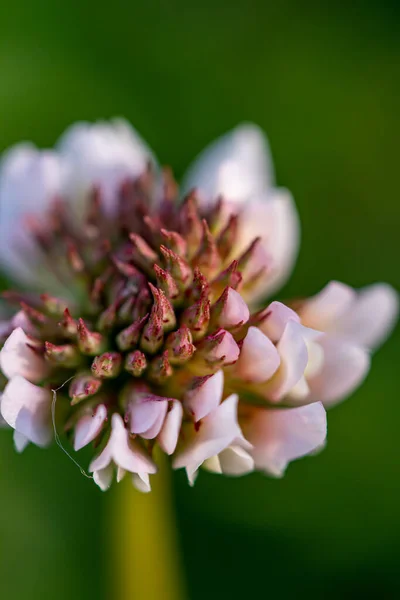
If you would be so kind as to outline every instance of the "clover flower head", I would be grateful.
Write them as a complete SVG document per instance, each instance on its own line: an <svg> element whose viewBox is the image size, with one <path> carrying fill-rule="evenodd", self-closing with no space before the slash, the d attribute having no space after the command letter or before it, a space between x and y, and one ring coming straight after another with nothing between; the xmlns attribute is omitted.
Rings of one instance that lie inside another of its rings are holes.
<svg viewBox="0 0 400 600"><path fill-rule="evenodd" d="M181 193L169 169L160 169L153 154L132 128L122 120L105 123L75 125L65 133L54 151L41 151L29 145L16 146L3 156L0 173L0 262L20 288L4 293L4 298L15 311L0 323L0 388L3 425L13 428L16 449L21 452L29 442L45 448L54 440L52 404L57 389L56 422L76 452L91 444L94 453L89 468L101 490L130 473L134 485L143 492L151 489L150 476L157 472L156 447L170 457L173 469L185 468L191 484L201 468L235 477L256 470L282 477L289 462L324 447L326 436L326 408L346 398L362 381L369 370L371 349L386 338L397 317L397 294L386 284L377 284L359 291L334 281L316 296L296 301L259 303L287 279L296 257L299 243L298 217L290 192L276 187L267 141L258 127L246 123L220 139L195 160L184 181Z"/></svg>

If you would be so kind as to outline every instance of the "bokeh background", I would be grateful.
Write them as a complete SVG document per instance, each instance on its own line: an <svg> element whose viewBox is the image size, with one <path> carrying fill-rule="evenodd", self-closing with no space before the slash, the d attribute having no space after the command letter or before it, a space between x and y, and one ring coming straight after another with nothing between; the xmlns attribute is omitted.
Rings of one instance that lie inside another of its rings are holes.
<svg viewBox="0 0 400 600"><path fill-rule="evenodd" d="M278 182L293 191L301 217L303 240L297 269L281 296L313 294L332 278L357 286L384 279L400 289L399 245L400 13L396 0L356 0L352 3L330 2L203 0L134 1L23 0L2 3L0 13L0 151L20 140L31 139L41 146L50 146L72 121L124 115L136 126L164 163L170 164L178 176L204 145L242 120L253 120L266 130L273 150ZM329 413L329 445L321 455L292 464L284 480L271 480L256 474L237 481L202 473L194 489L188 487L181 473L173 475L178 531L190 600L252 598L400 598L398 566L400 557L399 379L400 337L399 329L374 359L372 371L363 387L348 401ZM21 457L14 453L9 433L0 436L0 597L9 600L114 600L107 581L110 558L110 513L114 491L105 495L83 477L56 447L46 453L32 446Z"/></svg>

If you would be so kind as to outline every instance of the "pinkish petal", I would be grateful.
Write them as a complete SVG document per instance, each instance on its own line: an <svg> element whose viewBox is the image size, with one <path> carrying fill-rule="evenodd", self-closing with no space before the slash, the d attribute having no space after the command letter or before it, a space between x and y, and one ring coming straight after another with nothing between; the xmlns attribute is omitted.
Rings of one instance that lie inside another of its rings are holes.
<svg viewBox="0 0 400 600"><path fill-rule="evenodd" d="M268 336L273 343L277 343L280 339L288 322L292 320L298 323L300 322L300 318L297 313L283 303L274 300L265 310L267 317L260 323L259 328L264 334Z"/></svg>
<svg viewBox="0 0 400 600"><path fill-rule="evenodd" d="M336 320L346 313L356 298L356 292L350 287L342 283L335 281L330 281L319 293L303 302L299 311L303 325L324 331L330 331Z"/></svg>
<svg viewBox="0 0 400 600"><path fill-rule="evenodd" d="M204 205L209 206L221 195L230 203L239 205L246 202L254 195L260 193L271 186L273 182L273 170L268 143L262 131L255 125L246 123L238 126L232 131L219 138L211 144L197 157L184 178L183 189L185 193L194 188L198 190L200 200Z"/></svg>
<svg viewBox="0 0 400 600"><path fill-rule="evenodd" d="M314 377L307 378L310 391L309 401L318 400L323 402L325 406L331 406L341 401L360 385L368 373L370 365L370 358L368 352L364 349L342 338L332 336L328 334L319 339L318 344L323 348L324 358L322 367Z"/></svg>
<svg viewBox="0 0 400 600"><path fill-rule="evenodd" d="M277 346L281 361L280 367L268 390L268 397L273 401L278 401L285 397L300 380L305 372L309 358L307 345L306 341L320 334L299 324L291 319L287 324L283 334Z"/></svg>
<svg viewBox="0 0 400 600"><path fill-rule="evenodd" d="M101 404L96 407L96 408L92 414L85 415L79 419L75 427L74 438L74 449L76 452L94 440L100 433L107 419L107 409L105 405Z"/></svg>
<svg viewBox="0 0 400 600"><path fill-rule="evenodd" d="M134 393L130 397L127 407L127 413L129 420L129 425L131 433L139 434L146 439L151 439L157 436L160 431L164 421L168 406L168 400L165 398L145 393Z"/></svg>
<svg viewBox="0 0 400 600"><path fill-rule="evenodd" d="M98 471L105 469L113 460L117 466L121 467L127 471L134 473L142 472L155 473L156 467L154 463L142 448L139 443L129 438L129 434L120 415L116 413L112 416L111 429L111 435L103 451L93 460L89 468L91 472Z"/></svg>
<svg viewBox="0 0 400 600"><path fill-rule="evenodd" d="M187 467L192 474L196 471L199 466L207 459L217 454L231 444L234 439L242 436L237 420L237 409L238 399L237 395L230 395L218 408L213 411L202 420L199 427L194 427L190 424L185 430L185 440L175 457L173 463L173 468L177 469L183 467Z"/></svg>
<svg viewBox="0 0 400 600"><path fill-rule="evenodd" d="M244 340L241 350L239 359L234 367L235 374L246 381L255 383L267 381L272 377L279 367L280 363L280 357L276 348L270 340L257 327L250 327Z"/></svg>
<svg viewBox="0 0 400 600"><path fill-rule="evenodd" d="M343 314L334 325L332 330L353 340L355 343L363 345L369 348L375 348L381 345L388 336L393 328L398 318L399 306L399 299L398 294L390 285L382 283L378 283L361 289L358 294L356 300L347 312Z"/></svg>
<svg viewBox="0 0 400 600"><path fill-rule="evenodd" d="M164 424L159 434L157 439L161 449L169 455L173 454L177 444L181 426L183 414L183 408L181 402L177 401L171 403L171 408L165 417Z"/></svg>
<svg viewBox="0 0 400 600"><path fill-rule="evenodd" d="M240 294L231 288L228 288L224 306L219 316L218 315L217 325L225 329L230 329L240 324L246 323L249 319L250 313L248 306Z"/></svg>
<svg viewBox="0 0 400 600"><path fill-rule="evenodd" d="M222 398L224 379L223 371L221 370L213 375L199 378L194 381L194 387L185 394L183 402L186 409L194 418L196 422L203 418L218 407Z"/></svg>
<svg viewBox="0 0 400 600"><path fill-rule="evenodd" d="M0 368L9 380L17 374L35 383L39 382L45 377L48 372L48 366L44 359L31 349L28 345L34 343L24 332L21 328L16 328L9 336L0 352Z"/></svg>
<svg viewBox="0 0 400 600"><path fill-rule="evenodd" d="M51 419L51 408L52 396L49 390L37 386L18 375L8 382L2 396L1 403L1 413L6 422L14 429L23 435L36 445L41 446L46 446L51 442L53 435L53 431Z"/></svg>
<svg viewBox="0 0 400 600"><path fill-rule="evenodd" d="M241 446L233 444L224 450L219 454L219 459L222 473L234 476L240 476L249 473L254 470L254 461L250 453L241 447Z"/></svg>
<svg viewBox="0 0 400 600"><path fill-rule="evenodd" d="M289 462L313 452L324 444L326 437L326 414L322 403L318 402L310 405L288 409L267 409L255 408L249 417L243 421L242 425L245 436L253 444L254 448L251 453L254 459L256 468L264 471L271 475L278 477L283 475Z"/></svg>

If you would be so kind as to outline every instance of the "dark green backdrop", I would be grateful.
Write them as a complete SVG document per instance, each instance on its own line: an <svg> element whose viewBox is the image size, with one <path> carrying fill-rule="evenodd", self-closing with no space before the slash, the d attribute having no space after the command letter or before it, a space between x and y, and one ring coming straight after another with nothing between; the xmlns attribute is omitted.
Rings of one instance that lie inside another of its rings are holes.
<svg viewBox="0 0 400 600"><path fill-rule="evenodd" d="M21 139L31 139L40 145L51 145L71 121L123 115L130 119L155 150L163 163L171 164L179 177L192 157L209 141L242 120L254 120L267 130L275 158L278 182L292 189L301 215L303 240L297 270L283 294L312 294L333 277L357 286L384 279L400 289L399 242L400 35L398 3L393 0L341 3L251 0L128 2L22 0L4 3L0 9L0 150ZM194 489L189 489L180 473L176 477L176 504L191 600L235 598L363 598L372 593L381 598L399 598L398 566L400 555L399 381L400 336L399 330L376 357L368 381L352 398L329 414L329 445L324 453L291 466L285 480L275 481L256 475L235 481L202 474ZM56 447L47 453L31 447L20 457L13 452L10 434L0 435L0 597L9 600L86 600L106 598L103 568L107 560L105 516L109 500L79 474Z"/></svg>

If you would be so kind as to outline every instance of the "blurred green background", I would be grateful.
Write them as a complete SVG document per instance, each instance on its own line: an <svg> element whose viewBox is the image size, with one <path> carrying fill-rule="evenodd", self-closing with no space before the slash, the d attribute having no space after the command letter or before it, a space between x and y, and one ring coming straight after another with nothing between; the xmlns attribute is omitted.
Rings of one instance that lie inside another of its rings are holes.
<svg viewBox="0 0 400 600"><path fill-rule="evenodd" d="M0 150L24 138L49 146L72 121L124 115L136 126L164 163L170 164L179 177L194 155L212 139L245 119L257 122L269 133L279 182L293 191L301 215L303 240L297 269L281 296L313 294L332 278L357 286L384 279L400 289L399 246L400 206L399 198L400 80L400 4L394 0L375 0L340 3L203 0L197 3L180 0L133 2L23 0L3 3L0 9ZM236 481L202 473L194 489L188 487L182 473L173 475L178 523L190 600L252 598L331 598L400 597L398 565L400 557L399 385L400 335L399 329L375 358L369 379L353 398L329 414L329 445L321 455L292 464L284 480L271 480L256 474ZM104 495L82 476L56 447L46 453L32 446L20 457L13 450L10 435L4 431L0 437L0 597L9 600L73 600L110 599L106 581L110 557L108 516L114 492Z"/></svg>

